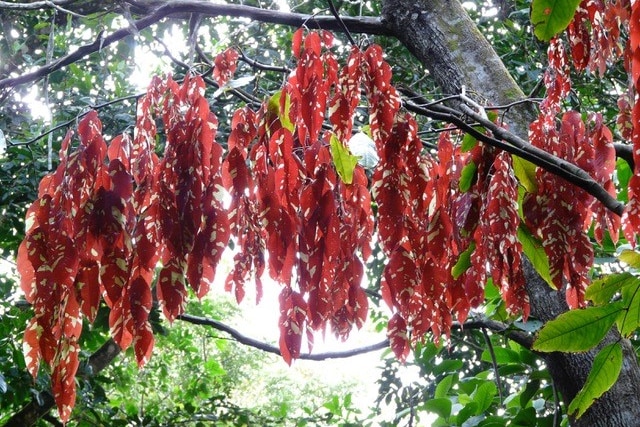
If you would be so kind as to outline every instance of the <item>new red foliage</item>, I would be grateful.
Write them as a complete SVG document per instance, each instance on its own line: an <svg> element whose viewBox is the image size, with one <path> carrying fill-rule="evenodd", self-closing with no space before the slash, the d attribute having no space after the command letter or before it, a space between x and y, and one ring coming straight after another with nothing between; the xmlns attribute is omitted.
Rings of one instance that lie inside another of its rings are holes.
<svg viewBox="0 0 640 427"><path fill-rule="evenodd" d="M537 172L538 185L535 194L526 194L523 201L523 210L528 228L540 239L549 259L551 277L558 290L566 287L568 304L572 307L584 306L584 291L589 282L588 273L593 261L593 249L587 233L592 224L596 241L602 243L605 229L616 243L622 223L627 240L633 244L635 240L634 234L640 229L638 201L635 193L638 173L637 168L629 186L629 202L622 220L610 212L582 190L539 168ZM569 66L561 39L556 37L548 48L549 66L545 74L546 96L541 105L540 117L530 125L530 140L533 145L575 164L588 173L613 197L616 193L613 177L615 169L615 153L612 134L599 115L591 115L585 123L579 112L569 111L563 114L559 125L555 120L570 89ZM568 38L574 68L578 71L587 70L604 74L608 64L619 59L621 55L627 57L632 55L631 43L625 48L622 43L621 29L629 25L630 39L634 39L633 18L629 20L631 4L625 0L606 2L599 0L583 0L568 30ZM628 101L633 95L623 94L618 102L620 109L618 120L623 136L631 136L638 122L629 111ZM633 62L625 58L625 64ZM631 84L630 91L635 91Z"/></svg>
<svg viewBox="0 0 640 427"><path fill-rule="evenodd" d="M135 133L114 138L107 147L96 112L89 112L78 125L79 146L71 152L72 131L62 144L59 167L40 182L39 197L27 212L27 235L17 257L22 287L36 314L25 331L25 354L29 371L36 376L41 358L51 367L54 392L63 422L68 419L73 406L82 314L93 322L102 298L111 310L109 319L112 336L123 349L133 344L139 366L149 361L154 341L148 318L156 298L170 322L184 311L189 286L200 299L207 294L222 254L231 240L237 250L224 287L242 301L248 280L255 278L257 300L262 296L262 276L265 269L280 287L280 351L287 364L299 356L305 335L310 348L314 331L330 330L342 339L365 322L369 303L362 285L365 263L378 243L386 260L379 291L392 312L388 327L391 348L400 359L407 358L411 345L431 331L436 340L450 332L453 319L463 322L471 310L481 304L488 279L500 289L509 311L527 317L529 309L521 265L519 194L510 156L480 143L462 149L458 132L441 132L436 156L424 150L415 118L400 110L401 102L380 47L372 44L364 52L354 46L342 67L332 50L331 33L300 30L293 35L293 53L298 62L280 91L255 111L246 106L234 112L225 149L215 141L218 121L209 108L203 79L187 75L182 82L154 77L145 96L139 100ZM621 223L584 191L539 168L536 192L523 195L524 219L529 230L543 242L556 287L566 286L569 305L581 306L594 251L586 233L593 222L595 237L601 242L605 230L616 237ZM565 112L558 127L555 120L570 89L569 60L559 37L551 42L540 118L531 125L531 143L584 169L613 195L615 159L611 133L598 115L584 122L578 112ZM602 11L599 1L585 0L569 30L571 54L576 69L600 69L618 50L616 29L626 17L626 2L619 1L614 12ZM370 131L380 160L370 176L357 164L350 184L345 183L328 146L332 137L345 146L353 131L356 108L368 106ZM229 49L215 58L214 78L221 87L233 77L239 54ZM640 194L639 166L630 184L631 206L627 212L624 232L631 238L640 228L636 194ZM640 82L640 32L634 23L628 52L636 91ZM640 165L640 131L637 124L631 128L636 164ZM640 123L640 108L637 103L630 114L635 124ZM640 22L640 7L636 4L630 18ZM375 223L372 204L377 204Z"/></svg>

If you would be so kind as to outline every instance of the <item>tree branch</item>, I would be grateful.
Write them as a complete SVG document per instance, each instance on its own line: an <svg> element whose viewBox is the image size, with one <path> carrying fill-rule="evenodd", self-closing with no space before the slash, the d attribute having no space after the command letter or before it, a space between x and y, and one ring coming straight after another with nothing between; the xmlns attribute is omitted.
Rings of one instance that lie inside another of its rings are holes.
<svg viewBox="0 0 640 427"><path fill-rule="evenodd" d="M525 348L531 350L534 340L531 335L523 331L515 329L509 325L504 323L484 318L486 319L481 319L472 321L468 321L463 324L455 323L452 326L452 330L458 330L462 331L466 329L488 329L509 339L519 344Z"/></svg>
<svg viewBox="0 0 640 427"><path fill-rule="evenodd" d="M30 10L35 10L49 8L55 8L69 4L74 2L77 0L52 0L48 1L47 0L43 1L37 1L26 3L18 3L12 2L0 1L0 9L13 10L23 11Z"/></svg>
<svg viewBox="0 0 640 427"><path fill-rule="evenodd" d="M625 144L621 144L617 143L619 144L614 144L615 151L617 157L622 159L627 162L631 170L633 171L635 167L635 163L634 163L632 146Z"/></svg>
<svg viewBox="0 0 640 427"><path fill-rule="evenodd" d="M228 334L239 343L273 354L282 355L279 348L266 343L246 336L235 329L219 321L209 318L183 314L176 318L189 323L213 327L215 329L224 332ZM337 352L330 352L314 354L309 353L305 354L301 354L298 358L304 360L309 360L320 361L329 359L346 358L387 348L390 345L388 339L383 341L370 345L349 350Z"/></svg>
<svg viewBox="0 0 640 427"><path fill-rule="evenodd" d="M408 110L439 120L452 123L465 132L485 143L518 156L560 177L584 190L596 198L608 209L620 216L624 210L624 204L613 197L596 181L584 170L569 162L552 155L532 145L477 113L463 103L458 106L459 110L441 105L433 104L426 107L421 107L411 102L405 101L404 105ZM482 125L493 133L494 137L485 134L479 131L466 121L467 117L473 119L475 123Z"/></svg>
<svg viewBox="0 0 640 427"><path fill-rule="evenodd" d="M240 17L262 22L285 25L295 27L306 26L310 28L320 28L335 31L343 31L343 23L350 32L378 35L391 35L390 31L379 18L367 17L341 17L340 22L334 16L316 16L294 13L276 11L241 5L207 3L199 1L176 1L164 5L150 14L132 23L134 28L123 28L105 36L101 32L92 43L82 46L75 51L33 71L16 77L7 78L0 80L0 90L35 81L106 47L136 32L142 30L167 17L182 14L198 13L204 16L219 16Z"/></svg>

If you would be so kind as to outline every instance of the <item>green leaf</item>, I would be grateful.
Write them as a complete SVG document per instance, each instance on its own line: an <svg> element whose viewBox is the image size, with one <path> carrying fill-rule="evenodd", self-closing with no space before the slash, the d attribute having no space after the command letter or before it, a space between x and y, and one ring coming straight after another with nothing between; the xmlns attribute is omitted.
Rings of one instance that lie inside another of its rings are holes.
<svg viewBox="0 0 640 427"><path fill-rule="evenodd" d="M466 165L465 165L461 172L459 184L459 190L462 192L466 192L470 189L473 184L476 175L477 167L473 161L471 161Z"/></svg>
<svg viewBox="0 0 640 427"><path fill-rule="evenodd" d="M525 388L520 395L520 406L526 407L530 400L539 392L540 388L541 381L536 379L537 380L530 380L527 384Z"/></svg>
<svg viewBox="0 0 640 427"><path fill-rule="evenodd" d="M432 372L436 375L449 372L456 372L460 370L464 365L462 361L458 359L444 359L439 364L432 366Z"/></svg>
<svg viewBox="0 0 640 427"><path fill-rule="evenodd" d="M466 133L465 133L463 137L461 146L460 148L462 152L467 152L473 149L477 144L477 139L470 134Z"/></svg>
<svg viewBox="0 0 640 427"><path fill-rule="evenodd" d="M637 330L640 325L640 280L634 277L634 281L622 287L622 302L626 310L626 312L618 318L617 326L623 336L627 337Z"/></svg>
<svg viewBox="0 0 640 427"><path fill-rule="evenodd" d="M522 427L527 426L527 427L531 426L532 427L537 425L537 416L535 408L531 407L527 407L518 412L516 416L514 417L509 425L512 426Z"/></svg>
<svg viewBox="0 0 640 427"><path fill-rule="evenodd" d="M478 404L478 409L476 415L483 413L490 407L497 392L497 387L493 382L487 381L480 385L474 393L473 396L474 401Z"/></svg>
<svg viewBox="0 0 640 427"><path fill-rule="evenodd" d="M435 399L436 398L441 398L446 397L447 394L451 388L451 387L453 383L453 374L447 376L440 381L436 387L434 394Z"/></svg>
<svg viewBox="0 0 640 427"><path fill-rule="evenodd" d="M471 417L477 414L479 406L477 402L472 401L469 403L465 404L463 408L458 412L456 419L457 425L461 425Z"/></svg>
<svg viewBox="0 0 640 427"><path fill-rule="evenodd" d="M330 150L336 170L344 183L351 184L353 180L353 173L359 157L351 155L348 148L339 141L335 135L332 135L330 141Z"/></svg>
<svg viewBox="0 0 640 427"><path fill-rule="evenodd" d="M617 274L612 274L600 279L593 281L591 285L586 289L585 298L597 305L603 305L609 302L613 296L625 286L638 281L638 279L628 272Z"/></svg>
<svg viewBox="0 0 640 427"><path fill-rule="evenodd" d="M521 359L519 353L509 348L499 347L496 346L493 350L494 352L495 360L498 365L505 365L511 363L520 363ZM493 359L489 350L485 348L481 355L481 360L487 362L492 363Z"/></svg>
<svg viewBox="0 0 640 427"><path fill-rule="evenodd" d="M619 200L625 203L628 202L628 184L630 179L633 174L633 171L625 160L619 158L616 162L616 171L615 175L617 178L617 186L620 190L617 196Z"/></svg>
<svg viewBox="0 0 640 427"><path fill-rule="evenodd" d="M534 27L534 32L537 37L544 41L548 41L565 29L572 20L576 10L581 0L533 0L531 6L531 21Z"/></svg>
<svg viewBox="0 0 640 427"><path fill-rule="evenodd" d="M451 415L452 403L450 399L444 398L437 398L426 401L424 405L425 410L434 413L443 418L447 419Z"/></svg>
<svg viewBox="0 0 640 427"><path fill-rule="evenodd" d="M289 95L285 93L284 111L281 110L281 101L282 91L278 91L269 99L268 106L268 111L273 114L277 115L283 128L293 132L296 126L291 122L289 112L290 114L291 101Z"/></svg>
<svg viewBox="0 0 640 427"><path fill-rule="evenodd" d="M610 389L617 379L621 370L622 364L622 349L619 342L615 342L603 348L595 357L592 368L583 387L570 404L568 410L569 414L574 414L577 418L581 417L597 398Z"/></svg>
<svg viewBox="0 0 640 427"><path fill-rule="evenodd" d="M524 254L526 255L533 265L537 273L554 289L556 288L551 277L549 263L547 255L542 245L538 239L531 234L524 224L521 223L518 228L517 236L522 246Z"/></svg>
<svg viewBox="0 0 640 427"><path fill-rule="evenodd" d="M640 253L633 250L623 250L619 256L619 259L624 262L628 265L633 268L640 268Z"/></svg>
<svg viewBox="0 0 640 427"><path fill-rule="evenodd" d="M474 241L472 241L467 249L460 254L457 262L452 268L451 274L454 279L458 279L471 265L471 261L470 258L475 249L476 245Z"/></svg>
<svg viewBox="0 0 640 427"><path fill-rule="evenodd" d="M620 302L599 307L589 307L585 309L567 311L548 323L539 331L538 336L533 346L534 350L545 352L559 351L564 352L578 352L590 350L601 341L609 330L622 310Z"/></svg>
<svg viewBox="0 0 640 427"><path fill-rule="evenodd" d="M526 160L512 154L512 162L514 170L515 175L518 180L526 190L530 193L537 193L536 166L532 163Z"/></svg>

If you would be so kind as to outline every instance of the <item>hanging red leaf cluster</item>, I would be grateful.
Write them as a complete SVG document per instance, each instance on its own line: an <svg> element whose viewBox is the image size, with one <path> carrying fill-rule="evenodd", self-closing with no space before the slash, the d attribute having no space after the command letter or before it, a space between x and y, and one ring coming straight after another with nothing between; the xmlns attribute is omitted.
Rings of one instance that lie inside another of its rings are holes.
<svg viewBox="0 0 640 427"><path fill-rule="evenodd" d="M300 29L293 38L293 53L299 62L282 89L255 113L247 108L240 110L234 115L227 156L223 165L225 185L231 194L230 220L232 234L238 249L233 270L226 281L228 290L234 290L239 301L243 298L245 281L255 273L258 299L261 294L261 275L268 261L270 277L281 283L280 349L287 363L298 356L305 335L311 340L310 330L324 329L328 323L336 335L346 338L353 325L360 327L365 320L368 306L364 291L360 286L363 275L362 257L369 257L373 223L367 178L361 166L355 167L351 184L343 183L337 172L328 146L331 138L340 135L339 143L344 144L351 133L355 109L359 100L362 52L354 49L346 66L341 70L334 55L327 49L332 43L332 35L326 32L305 34ZM322 129L328 110L331 111L332 130Z"/></svg>
<svg viewBox="0 0 640 427"><path fill-rule="evenodd" d="M209 291L222 253L232 241L236 253L224 287L242 301L248 280L255 279L257 300L261 299L264 270L280 287L280 350L287 364L299 355L305 338L311 347L314 332L329 329L342 339L366 320L368 302L361 284L372 244L379 244L387 259L381 283L382 296L393 312L387 329L395 355L405 358L412 344L430 330L436 339L449 333L454 318L462 322L483 300L485 283L490 279L500 289L509 311L528 317L529 307L521 264L517 186L510 156L467 137L444 131L439 138L437 157L424 151L415 118L401 111L401 101L380 47L353 48L342 66L332 50L332 34L299 30L293 36L293 54L298 62L281 89L255 111L247 106L234 112L225 149L215 141L218 122L209 107L202 78L187 76L182 83L156 77L139 103L134 135L120 135L106 145L97 113L91 111L78 125L76 150L69 149L75 135L69 132L62 146L58 169L41 181L39 196L27 213L27 235L17 255L22 287L36 314L25 331L25 352L29 371L35 376L41 359L51 367L54 394L63 420L68 420L75 398L75 374L78 364L78 340L84 315L93 322L102 299L110 309L110 331L122 349L132 345L140 366L150 358L154 339L148 319L155 295L169 321L182 314L189 287L200 299ZM601 241L605 229L614 237L621 225L585 192L542 170L537 171L538 188L524 196L524 223L540 239L549 258L552 280L559 289L568 282L567 299L572 306L580 306L593 253L586 232L593 223L596 238ZM558 38L549 45L550 64L544 78L548 93L541 107L541 117L531 125L531 143L578 165L614 195L612 176L616 164L611 134L599 115L590 116L585 122L577 112L564 113L560 126L555 123L562 101L570 91L569 56ZM593 0L585 1L569 31L572 62L577 69L598 69L619 51L617 29L629 14L632 23L629 47L624 49L636 92L640 83L640 6L618 1L613 13ZM351 163L347 143L353 132L355 111L368 108L370 132L380 160L369 179L362 166ZM213 78L223 87L234 75L238 53L229 49L216 57ZM630 206L624 230L630 236L639 231L637 196ZM640 127L630 126L635 158L640 152ZM629 194L640 194L638 165ZM632 123L640 123L640 108L630 103ZM378 205L374 224L372 204Z"/></svg>
<svg viewBox="0 0 640 427"><path fill-rule="evenodd" d="M411 343L421 339L430 329L437 340L442 334L448 335L454 318L463 322L471 309L483 302L485 283L490 275L501 290L510 311L528 315L528 300L524 288L524 277L521 268L521 245L518 240L517 188L509 156L476 142L470 149L454 144L450 133L443 133L439 140L437 160L424 153L415 122L411 116L398 116L388 137L380 146L380 164L374 174L372 192L378 205L378 232L382 247L389 260L384 270L381 287L383 298L395 312L389 323L389 334L392 348L399 358L407 357ZM491 272L487 272L487 265L492 265Z"/></svg>
<svg viewBox="0 0 640 427"><path fill-rule="evenodd" d="M551 41L548 51L549 64L544 77L547 92L540 108L540 117L530 125L530 143L578 166L587 172L615 198L616 192L613 179L616 161L612 134L599 114L591 114L585 122L579 112L567 111L557 120L563 101L571 91L570 65L576 70L604 74L607 65L629 54L629 49L622 44L621 29L629 24L630 4L624 0L583 0L567 30L568 46L570 51L568 56L561 38L557 37ZM588 283L588 273L593 261L593 248L587 233L593 224L595 239L601 244L606 229L613 241L617 241L621 226L621 220L606 209L583 190L538 167L536 174L538 185L536 191L525 195L523 203L526 224L530 231L540 239L549 259L551 278L558 289L566 287L568 304L572 307L582 306L584 302L584 291ZM631 196L625 217L625 232L630 241L638 217L635 198ZM629 135L627 106L629 95L620 98L621 113L618 120L623 135Z"/></svg>
<svg viewBox="0 0 640 427"><path fill-rule="evenodd" d="M34 307L35 315L25 333L25 349L29 371L35 376L41 358L52 368L53 391L62 419L67 421L75 399L75 374L78 364L78 345L83 313L90 322L94 320L102 297L111 310L109 321L112 335L122 349L133 344L138 363L142 366L150 357L154 341L148 317L153 301L151 288L156 269L158 269L157 296L168 319L173 319L183 311L187 281L199 297L206 295L218 261L228 242L229 230L227 213L222 206L222 149L214 140L217 124L204 97L204 84L201 78L186 78L181 86L170 78L165 81L154 79L147 94L139 102L136 131L133 138L125 134L114 138L108 148L103 138L101 124L95 112L87 113L78 126L79 147L72 153L69 148L74 133L68 133L62 146L58 169L41 181L38 198L27 213L27 236L19 249L18 268L21 274L23 290ZM156 119L161 114L165 148L162 160L155 155Z"/></svg>
<svg viewBox="0 0 640 427"><path fill-rule="evenodd" d="M619 117L619 121L625 131L623 136L630 138L633 148L633 157L635 166L634 173L629 182L629 202L623 218L623 226L625 237L631 242L635 242L636 235L640 232L640 102L638 102L638 94L640 94L640 5L637 1L632 3L629 24L629 39L625 53L625 68L630 78L628 95L619 101L619 105L626 108L620 110L625 113Z"/></svg>

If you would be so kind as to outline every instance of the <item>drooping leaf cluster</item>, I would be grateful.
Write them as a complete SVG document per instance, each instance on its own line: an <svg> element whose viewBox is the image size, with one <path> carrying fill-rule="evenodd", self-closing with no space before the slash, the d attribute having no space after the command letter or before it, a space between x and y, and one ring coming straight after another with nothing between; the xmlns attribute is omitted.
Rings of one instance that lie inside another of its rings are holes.
<svg viewBox="0 0 640 427"><path fill-rule="evenodd" d="M580 167L611 195L617 196L613 178L616 162L612 131L606 126L601 113L591 113L584 117L577 111L562 111L564 101L571 92L571 70L603 75L608 64L621 60L629 64L632 50L625 40L627 28L632 39L633 29L629 22L631 6L629 2L585 0L581 2L566 30L567 40L558 34L564 27L555 28L548 49L549 65L543 78L547 93L540 106L540 115L530 126L530 143ZM612 241L616 243L622 226L628 241L633 242L637 228L636 202L632 194L622 220L604 207L581 189L566 183L539 167L536 172L537 188L525 195L522 201L525 223L533 235L540 239L549 260L549 272L554 286L560 290L567 283L567 301L571 307L584 306L584 291L589 283L589 270L593 262L593 247L588 235L591 226L596 241L601 244L607 231ZM620 96L618 122L622 136L631 142L630 131L633 120L624 106L625 100L636 91L631 84ZM541 13L555 13L553 9Z"/></svg>
<svg viewBox="0 0 640 427"><path fill-rule="evenodd" d="M215 277L217 263L230 241L237 250L225 287L242 301L247 281L254 276L259 300L264 270L280 285L280 351L288 363L300 355L305 336L311 346L314 332L328 328L343 339L366 320L368 302L361 284L372 244L379 244L387 261L382 273L381 292L393 313L387 328L393 350L400 359L407 357L410 347L430 330L436 338L450 333L453 320L463 321L484 300L484 287L489 278L500 290L510 312L527 316L529 311L521 260L523 251L536 251L536 236L547 259L548 272L540 271L559 289L568 283L567 301L574 307L582 305L593 253L587 232L592 225L599 240L606 229L614 237L622 224L582 190L539 168L533 171L504 153L454 133L442 132L435 157L423 150L415 118L402 110L400 97L393 85L391 69L378 46L353 47L343 64L332 50L331 33L297 31L292 39L296 66L277 93L267 98L258 110L246 106L234 112L226 145L216 141L218 118L210 111L203 78L189 75L182 81L156 78L139 102L134 135L123 134L106 143L97 113L89 113L78 126L78 149L72 150L73 134L68 135L60 152L60 166L41 182L38 198L27 212L27 235L17 254L22 286L35 314L25 333L25 351L30 372L35 376L41 359L52 368L53 391L63 420L68 419L73 403L82 319L94 320L101 298L109 305L111 334L122 348L133 346L140 366L150 358L154 340L147 316L156 297L168 319L173 320L183 312L189 286L198 297L204 296ZM545 97L539 119L531 125L531 143L586 170L614 196L612 135L597 115L585 120L576 112L565 112L557 125L561 102L570 91L569 58L559 38L550 43ZM630 25L630 42L624 50L609 49L610 56L594 56L605 43L621 43L614 28L627 28L640 8L623 2L605 14L604 2L584 1L569 28L583 41L569 40L574 66L594 69L623 51L637 78L638 30ZM356 107L368 108L370 132L380 160L369 177L345 150L353 132ZM215 58L214 78L222 88L233 75L238 54L229 49ZM624 222L627 240L633 240L637 227L637 168L629 189L630 207ZM635 145L640 144L639 132L620 116ZM526 172L516 174L528 191L520 200L514 167ZM166 142L157 156L156 140L161 133ZM639 123L636 105L627 116ZM629 87L637 91L638 78Z"/></svg>

